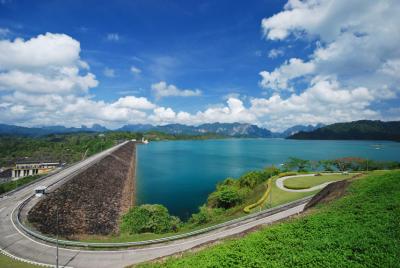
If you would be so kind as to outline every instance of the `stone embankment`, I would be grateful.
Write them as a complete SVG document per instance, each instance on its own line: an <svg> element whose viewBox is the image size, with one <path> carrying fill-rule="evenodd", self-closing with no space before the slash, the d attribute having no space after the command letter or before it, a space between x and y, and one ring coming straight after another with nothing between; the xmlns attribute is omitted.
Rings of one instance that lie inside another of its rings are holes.
<svg viewBox="0 0 400 268"><path fill-rule="evenodd" d="M124 145L92 166L77 175L59 188L50 193L36 204L28 213L28 220L33 227L45 234L55 235L57 232L57 211L58 209L59 234L60 236L72 239L77 236L85 234L92 234L105 235L118 232L118 225L120 217L125 212L134 204L136 152L135 142L129 142Z"/></svg>

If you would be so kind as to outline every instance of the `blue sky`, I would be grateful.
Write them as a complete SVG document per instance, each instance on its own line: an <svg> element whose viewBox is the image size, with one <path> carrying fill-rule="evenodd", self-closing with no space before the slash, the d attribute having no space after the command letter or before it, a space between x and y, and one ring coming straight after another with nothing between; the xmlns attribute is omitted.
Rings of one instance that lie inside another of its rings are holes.
<svg viewBox="0 0 400 268"><path fill-rule="evenodd" d="M30 1L2 0L0 6L0 52L11 57L0 56L0 122L24 125L50 125L54 124L77 125L98 123L113 127L129 123L149 123L158 124L175 123L198 124L208 122L248 122L274 129L283 129L295 124L330 123L368 118L390 120L399 119L398 77L396 73L400 68L400 51L396 43L399 39L395 10L400 9L397 1L356 1L352 2L323 0L315 1L119 1ZM41 106L24 102L27 98L40 99L45 103ZM373 37L378 31L384 40L377 42ZM367 45L357 49L359 42ZM379 28L384 28L388 31L382 34ZM22 45L17 44L16 39L22 40ZM345 9L348 15L341 14Z"/></svg>

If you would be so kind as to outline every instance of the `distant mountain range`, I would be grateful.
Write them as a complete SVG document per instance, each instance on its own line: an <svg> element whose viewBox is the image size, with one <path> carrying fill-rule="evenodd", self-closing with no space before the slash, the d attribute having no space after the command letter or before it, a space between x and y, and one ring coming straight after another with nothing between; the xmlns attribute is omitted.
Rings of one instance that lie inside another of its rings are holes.
<svg viewBox="0 0 400 268"><path fill-rule="evenodd" d="M316 126L307 125L307 126L297 125L288 129L281 133L272 132L267 129L259 127L255 125L243 123L210 123L197 126L192 126L180 124L171 124L160 126L155 126L148 124L142 124L126 125L114 131L142 132L157 131L169 134L200 135L208 133L214 133L222 136L233 137L264 138L268 138L279 137L284 138L297 132L302 131L311 131L324 125L320 124ZM31 128L11 125L0 124L0 135L38 136L42 136L52 134L58 134L82 132L101 132L112 131L104 127L96 124L91 127L83 126L79 128L73 127L56 126L36 127Z"/></svg>
<svg viewBox="0 0 400 268"><path fill-rule="evenodd" d="M109 130L101 125L95 124L91 127L84 126L84 125L79 128L73 127L56 126L34 127L24 127L4 124L0 124L0 135L6 135L29 136L34 136L32 137L54 134L72 133L83 132L104 132Z"/></svg>
<svg viewBox="0 0 400 268"><path fill-rule="evenodd" d="M393 121L385 122L377 120L376 121L368 120L359 120L361 121L356 121L344 123L337 123L322 127L312 131L308 132L301 131L288 137L290 139L332 140L389 140L400 141L400 121Z"/></svg>

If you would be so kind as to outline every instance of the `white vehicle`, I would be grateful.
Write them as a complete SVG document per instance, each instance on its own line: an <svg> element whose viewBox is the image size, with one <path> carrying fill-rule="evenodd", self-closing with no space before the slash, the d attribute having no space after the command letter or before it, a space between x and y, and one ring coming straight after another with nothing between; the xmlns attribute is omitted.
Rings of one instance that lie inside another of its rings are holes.
<svg viewBox="0 0 400 268"><path fill-rule="evenodd" d="M35 191L35 196L38 197L39 197L43 196L46 192L47 187L45 186L37 186L39 187L35 188L34 193Z"/></svg>

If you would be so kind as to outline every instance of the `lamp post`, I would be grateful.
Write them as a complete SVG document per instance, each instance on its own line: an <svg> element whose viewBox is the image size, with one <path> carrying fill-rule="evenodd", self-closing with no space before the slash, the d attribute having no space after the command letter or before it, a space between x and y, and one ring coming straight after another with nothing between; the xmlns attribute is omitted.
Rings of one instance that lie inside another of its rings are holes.
<svg viewBox="0 0 400 268"><path fill-rule="evenodd" d="M60 267L59 266L59 243L58 239L59 233L59 212L58 207L57 205L56 220L56 225L57 223L56 230L57 234L56 235L56 268Z"/></svg>

